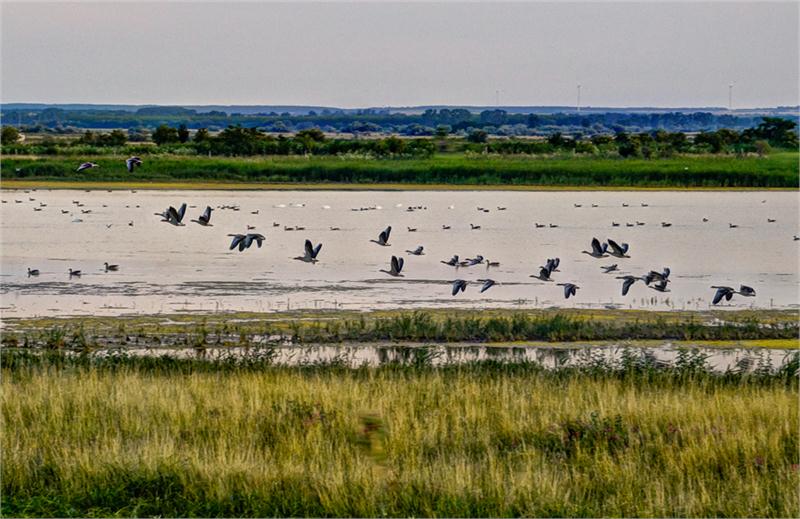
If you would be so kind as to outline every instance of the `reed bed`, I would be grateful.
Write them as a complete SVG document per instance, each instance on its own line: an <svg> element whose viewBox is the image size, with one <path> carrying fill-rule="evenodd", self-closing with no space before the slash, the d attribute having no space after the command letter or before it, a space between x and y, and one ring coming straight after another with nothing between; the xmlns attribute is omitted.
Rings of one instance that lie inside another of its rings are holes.
<svg viewBox="0 0 800 519"><path fill-rule="evenodd" d="M134 318L110 318L22 320L10 323L10 330L3 336L3 345L10 347L79 348L114 346L186 346L190 347L263 344L292 344L394 341L430 342L498 342L531 341L561 342L622 340L751 341L795 341L793 347L800 347L797 312L730 312L726 315L709 313L666 313L626 311L552 311L519 312L504 311L490 312L418 310L368 314L333 312L326 314L261 314L182 316L153 316Z"/></svg>
<svg viewBox="0 0 800 519"><path fill-rule="evenodd" d="M597 368L545 371L533 365L485 363L437 368L421 364L352 369L330 364L292 368L159 359L112 359L90 362L59 352L2 352L2 515L39 516L740 516L795 517L800 513L800 467L797 366L772 374L711 374L689 356L674 368L657 370L630 365L621 370Z"/></svg>
<svg viewBox="0 0 800 519"><path fill-rule="evenodd" d="M103 181L145 182L162 181L222 181L267 183L310 183L401 184L502 185L632 187L653 187L670 188L704 187L725 188L735 187L786 188L798 187L797 164L798 155L794 152L778 152L766 158L720 155L686 155L648 160L592 157L581 157L573 155L536 157L524 156L487 156L443 155L432 158L412 158L406 159L361 157L214 157L169 155L153 155L145 158L146 166L129 174L122 163L124 155L82 156L81 160L91 160L101 165L99 169L76 172L76 157L3 155L4 180Z"/></svg>

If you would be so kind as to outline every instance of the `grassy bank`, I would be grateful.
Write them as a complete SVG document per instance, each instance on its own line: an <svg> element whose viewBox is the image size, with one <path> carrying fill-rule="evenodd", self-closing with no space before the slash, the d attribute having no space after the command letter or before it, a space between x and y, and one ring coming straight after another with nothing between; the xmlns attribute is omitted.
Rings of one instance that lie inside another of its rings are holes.
<svg viewBox="0 0 800 519"><path fill-rule="evenodd" d="M687 366L654 372L544 371L531 365L476 364L450 368L396 367L350 370L334 366L296 368L234 367L205 363L141 359L87 366L79 360L4 353L2 376L2 515L7 516L602 516L738 516L791 517L799 514L798 386L795 372L758 376L714 375Z"/></svg>
<svg viewBox="0 0 800 519"><path fill-rule="evenodd" d="M651 160L566 156L522 157L443 155L428 159L379 159L331 157L275 157L237 158L161 155L148 156L144 166L128 174L121 156L81 157L99 164L100 168L76 172L78 160L68 157L3 156L2 160L3 180L86 182L128 182L140 185L153 182L274 184L279 185L305 184L316 185L335 184L377 186L418 185L538 187L542 186L616 188L630 187L671 188L703 187L708 188L798 188L798 153L780 152L765 158L700 155L691 155Z"/></svg>
<svg viewBox="0 0 800 519"><path fill-rule="evenodd" d="M537 341L552 342L634 340L737 341L778 341L785 347L798 347L800 330L796 311L700 311L658 312L631 310L584 310L572 309L518 311L510 310L428 310L413 311L382 311L366 313L341 311L316 312L248 313L189 315L158 315L154 316L6 319L2 345L13 347L40 347L49 349L118 346L218 346L260 344L347 343L394 341L417 342L493 342Z"/></svg>

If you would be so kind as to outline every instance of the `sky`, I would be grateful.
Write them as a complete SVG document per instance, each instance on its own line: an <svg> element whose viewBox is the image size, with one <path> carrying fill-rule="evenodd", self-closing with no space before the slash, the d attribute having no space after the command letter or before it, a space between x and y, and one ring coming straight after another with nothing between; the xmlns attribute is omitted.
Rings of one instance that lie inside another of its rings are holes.
<svg viewBox="0 0 800 519"><path fill-rule="evenodd" d="M0 100L5 102L159 104L213 104L312 105L344 107L431 105L576 105L579 83L582 106L726 107L731 82L734 108L798 105L798 2L620 3L485 2L341 3L78 2L5 2L1 3Z"/></svg>

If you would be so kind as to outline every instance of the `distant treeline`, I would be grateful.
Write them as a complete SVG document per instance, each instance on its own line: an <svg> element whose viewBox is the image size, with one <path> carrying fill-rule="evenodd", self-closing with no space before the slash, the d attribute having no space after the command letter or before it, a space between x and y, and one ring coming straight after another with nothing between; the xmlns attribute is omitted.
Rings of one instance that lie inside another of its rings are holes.
<svg viewBox="0 0 800 519"><path fill-rule="evenodd" d="M125 129L139 132L153 130L161 125L176 126L182 124L193 130L204 128L214 131L237 125L275 133L300 131L304 129L319 128L327 132L352 133L389 133L410 136L434 136L439 127L445 127L452 133L466 135L478 128L492 135L516 136L531 135L546 135L555 131L570 132L578 131L589 134L628 131L647 131L661 129L669 131L708 131L724 128L741 130L756 125L761 117L757 115L716 114L709 112L654 112L648 113L630 112L530 114L510 113L502 109L487 110L477 113L461 108L429 109L419 114L411 114L374 110L351 112L324 110L300 115L287 112L279 113L275 112L248 114L214 111L204 112L178 107L145 107L136 111L89 109L66 110L52 107L43 109L25 109L3 110L2 119L27 131L75 133L79 129Z"/></svg>
<svg viewBox="0 0 800 519"><path fill-rule="evenodd" d="M757 126L740 131L725 128L691 135L663 130L635 133L620 131L614 134L574 135L568 136L556 131L546 138L534 139L505 138L491 140L485 130L473 130L464 138L451 136L448 128L439 127L434 138L402 138L395 136L373 139L353 139L329 138L320 128L302 130L290 136L281 134L274 136L255 128L230 126L214 135L205 127L191 133L186 125L157 127L147 138L155 144L138 144L140 136L117 129L107 133L86 130L79 138L70 140L47 138L28 143L20 142L18 130L10 126L2 128L3 154L58 155L78 155L120 153L243 156L266 155L318 155L327 156L358 155L380 157L429 157L438 151L487 154L521 155L573 154L624 157L660 158L687 153L725 153L766 155L772 147L796 150L798 143L795 122L786 119L765 117Z"/></svg>

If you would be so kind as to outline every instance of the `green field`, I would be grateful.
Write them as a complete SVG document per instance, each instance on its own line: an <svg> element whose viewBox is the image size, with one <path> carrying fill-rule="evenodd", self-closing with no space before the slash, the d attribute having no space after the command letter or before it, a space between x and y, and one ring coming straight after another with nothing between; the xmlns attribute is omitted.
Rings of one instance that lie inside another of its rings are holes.
<svg viewBox="0 0 800 519"><path fill-rule="evenodd" d="M286 368L264 365L236 366L198 361L139 359L94 361L52 353L45 356L4 351L2 367L2 516L244 516L472 516L602 516L795 517L800 514L797 365L773 375L711 374L689 364L670 369L628 369L621 371L565 369L548 372L529 364L475 364L444 368L397 366L349 369L334 365Z"/></svg>
<svg viewBox="0 0 800 519"><path fill-rule="evenodd" d="M717 188L796 188L800 185L798 173L798 152L779 152L763 158L710 155L688 155L648 160L571 156L523 157L439 155L429 159L388 159L329 157L279 157L235 158L165 155L145 156L145 165L130 174L125 169L123 156L89 156L77 158L53 156L39 157L6 155L2 159L3 180L161 182L236 182L265 184L273 183L374 184L401 184L480 186L488 185L526 186L601 187L611 188L632 187L676 188L698 187ZM74 170L84 159L96 162L100 167L78 173Z"/></svg>

